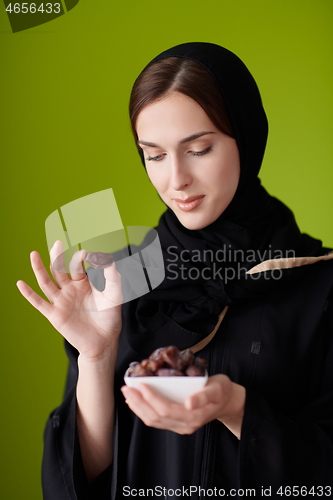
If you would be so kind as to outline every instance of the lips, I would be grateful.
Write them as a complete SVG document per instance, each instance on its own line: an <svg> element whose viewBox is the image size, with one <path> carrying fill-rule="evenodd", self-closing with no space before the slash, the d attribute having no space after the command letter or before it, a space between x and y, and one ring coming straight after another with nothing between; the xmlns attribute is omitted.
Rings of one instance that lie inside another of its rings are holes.
<svg viewBox="0 0 333 500"><path fill-rule="evenodd" d="M203 200L205 195L199 195L195 196L192 196L185 199L179 199L173 198L174 201L178 207L179 208L184 211L190 211L196 208L200 205Z"/></svg>

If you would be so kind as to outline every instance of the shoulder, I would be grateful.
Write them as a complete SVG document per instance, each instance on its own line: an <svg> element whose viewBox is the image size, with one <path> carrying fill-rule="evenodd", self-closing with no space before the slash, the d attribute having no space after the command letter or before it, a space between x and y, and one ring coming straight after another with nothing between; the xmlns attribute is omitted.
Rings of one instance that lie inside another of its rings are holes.
<svg viewBox="0 0 333 500"><path fill-rule="evenodd" d="M325 259L315 260L312 258L302 258L294 263L294 267L290 266L279 267L275 266L261 271L260 282L258 278L258 290L261 292L258 295L258 304L264 306L265 313L279 325L282 321L290 325L302 325L302 328L308 328L311 324L314 329L320 324L324 312L332 302L333 292L333 259Z"/></svg>
<svg viewBox="0 0 333 500"><path fill-rule="evenodd" d="M302 286L309 288L318 293L321 289L320 295L326 296L332 294L333 284L333 259L328 260L321 260L317 262L304 265L300 268L302 280L301 281Z"/></svg>
<svg viewBox="0 0 333 500"><path fill-rule="evenodd" d="M275 259L264 261L248 272L250 274L255 273L258 275L263 275L261 281L268 279L272 284L271 289L284 294L287 289L293 294L298 293L313 296L313 294L323 297L327 296L331 291L333 287L333 251L324 255L317 257L299 257Z"/></svg>

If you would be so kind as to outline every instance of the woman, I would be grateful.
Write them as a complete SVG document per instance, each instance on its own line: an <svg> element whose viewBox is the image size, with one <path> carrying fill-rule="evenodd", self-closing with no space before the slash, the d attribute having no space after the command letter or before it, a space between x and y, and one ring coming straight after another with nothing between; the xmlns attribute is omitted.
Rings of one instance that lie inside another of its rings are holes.
<svg viewBox="0 0 333 500"><path fill-rule="evenodd" d="M58 286L53 285L36 253L32 253L32 263L38 282L51 303L44 301L20 281L20 290L67 339L66 348L71 362L65 398L61 406L52 413L46 429L43 477L45 499L122 498L134 496L202 498L206 496L269 496L276 498L291 495L331 496L333 481L333 374L332 312L333 258L319 241L300 233L290 210L264 190L258 178L267 138L267 121L256 84L244 64L233 53L212 43L185 43L162 53L143 70L132 90L130 112L133 131L148 176L168 208L157 227L165 259L166 277L161 285L148 294L121 306L121 281L114 265L105 270L106 287L97 300L106 301L111 307L95 314L89 313L92 297L88 279L80 265L86 252L76 253L78 266L69 276L52 270ZM123 386L123 374L131 361L146 358L154 349L171 343L182 349L192 347L209 361L210 378L206 387L181 405L171 404L144 386L140 392ZM58 243L51 249L51 262L62 253Z"/></svg>

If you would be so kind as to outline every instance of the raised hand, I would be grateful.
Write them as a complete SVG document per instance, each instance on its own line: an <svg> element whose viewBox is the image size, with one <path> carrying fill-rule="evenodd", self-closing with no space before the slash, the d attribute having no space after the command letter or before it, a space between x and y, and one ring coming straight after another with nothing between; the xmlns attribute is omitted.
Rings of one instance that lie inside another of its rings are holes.
<svg viewBox="0 0 333 500"><path fill-rule="evenodd" d="M121 306L122 302L121 277L116 268L115 263L104 269L106 284L104 292L100 292L91 285L82 265L86 254L85 250L77 251L70 262L70 277L66 272L62 257L63 251L61 242L57 240L50 252L51 262L57 262L56 269L51 265L51 272L54 278L54 283L45 268L38 252L31 252L31 264L38 283L41 290L49 301L45 300L36 293L23 281L18 281L17 286L24 297L49 320L52 325L86 358L93 360L99 358L111 344L117 343L121 328Z"/></svg>

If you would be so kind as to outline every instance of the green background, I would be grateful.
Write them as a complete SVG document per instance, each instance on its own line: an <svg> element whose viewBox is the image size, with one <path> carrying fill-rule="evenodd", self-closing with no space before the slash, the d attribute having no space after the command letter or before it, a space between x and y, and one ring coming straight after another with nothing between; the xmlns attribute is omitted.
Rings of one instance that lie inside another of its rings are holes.
<svg viewBox="0 0 333 500"><path fill-rule="evenodd" d="M302 230L322 239L327 246L333 246L332 216L333 98L333 2L329 0L245 0L139 1L116 2L109 0L90 1L82 0L70 12L46 24L13 35L4 7L0 3L1 209L1 308L1 474L0 499L41 500L40 473L43 428L49 412L61 402L67 364L60 335L20 295L15 286L15 281L22 278L37 289L29 263L29 252L37 248L48 261L44 227L44 222L48 215L62 205L78 198L109 187L114 189L124 224L155 226L164 208L148 181L132 140L127 113L128 97L134 79L146 63L159 52L175 44L190 41L207 41L224 45L240 56L251 70L259 86L270 123L270 135L261 177L266 188L293 209Z"/></svg>

